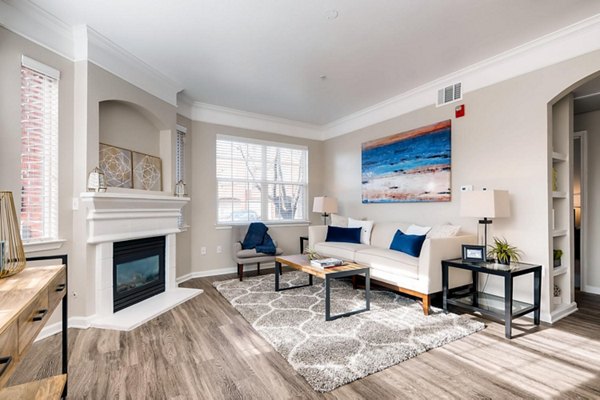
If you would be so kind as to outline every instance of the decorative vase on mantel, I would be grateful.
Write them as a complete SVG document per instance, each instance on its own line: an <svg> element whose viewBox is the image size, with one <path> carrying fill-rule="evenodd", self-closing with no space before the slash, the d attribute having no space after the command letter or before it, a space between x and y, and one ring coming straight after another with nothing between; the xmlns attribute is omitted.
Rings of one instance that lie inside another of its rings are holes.
<svg viewBox="0 0 600 400"><path fill-rule="evenodd" d="M12 192L6 191L0 191L0 278L4 278L16 274L24 269L26 265L26 259L20 233L20 227L17 218Z"/></svg>

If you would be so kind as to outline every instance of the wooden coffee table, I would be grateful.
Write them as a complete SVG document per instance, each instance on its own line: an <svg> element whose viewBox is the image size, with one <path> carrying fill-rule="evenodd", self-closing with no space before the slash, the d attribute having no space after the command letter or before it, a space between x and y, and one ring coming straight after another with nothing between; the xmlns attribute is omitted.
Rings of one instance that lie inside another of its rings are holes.
<svg viewBox="0 0 600 400"><path fill-rule="evenodd" d="M325 320L329 321L370 310L370 267L362 266L351 262L347 262L342 266L324 269L311 266L308 257L304 255L292 255L288 256L277 256L275 262L275 291L280 291L294 289L313 285L313 276L324 279L325 283ZM345 277L355 276L364 274L365 280L365 292L366 306L365 308L335 315L331 315L330 304L330 284L331 280ZM282 273L282 265L288 266L296 270L304 272L309 275L309 284L280 288L280 276Z"/></svg>

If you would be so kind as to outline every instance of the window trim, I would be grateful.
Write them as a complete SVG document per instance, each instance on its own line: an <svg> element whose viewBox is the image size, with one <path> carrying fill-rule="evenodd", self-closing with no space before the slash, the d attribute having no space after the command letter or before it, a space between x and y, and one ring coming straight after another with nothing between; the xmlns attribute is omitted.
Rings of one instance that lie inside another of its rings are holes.
<svg viewBox="0 0 600 400"><path fill-rule="evenodd" d="M305 187L305 196L306 200L304 206L304 219L300 220L268 220L262 219L254 221L219 221L219 197L218 188L219 180L216 169L215 174L216 186L215 190L216 220L215 225L216 229L225 229L232 226L242 226L247 225L252 222L261 222L268 226L307 226L310 222L308 213L309 211L310 186L309 177L309 147L305 145L257 139L240 136L217 134L214 144L215 166L218 159L216 155L217 151L217 142L221 140L253 144L264 146L269 146L286 148L306 151L305 169L306 177L305 182L301 184ZM261 208L266 204L264 198L266 192L262 190ZM245 183L249 182L248 180L238 179L231 179L230 182L241 182ZM291 182L284 181L275 183L298 185L298 182ZM274 182L263 179L260 183L270 184Z"/></svg>
<svg viewBox="0 0 600 400"><path fill-rule="evenodd" d="M49 203L43 205L44 210L50 215L43 215L42 219L47 221L49 226L44 225L44 231L48 231L48 235L41 238L36 238L22 239L26 252L34 252L52 250L62 247L65 240L60 238L60 180L59 145L60 135L59 131L60 99L60 71L24 55L22 55L20 71L22 84L22 79L23 69L27 69L37 74L42 75L54 81L56 96L53 100L55 108L54 122L50 134L50 152L49 159L50 170L45 172L49 175L44 177L43 185L51 185L51 193L49 196ZM23 140L23 125L21 122L20 127L20 139ZM21 103L20 117L23 118L23 103ZM21 161L24 154L21 146L20 157ZM20 165L20 173L23 174L22 165ZM23 95L23 85L19 94ZM21 190L21 197L24 192ZM45 181L49 178L49 182Z"/></svg>

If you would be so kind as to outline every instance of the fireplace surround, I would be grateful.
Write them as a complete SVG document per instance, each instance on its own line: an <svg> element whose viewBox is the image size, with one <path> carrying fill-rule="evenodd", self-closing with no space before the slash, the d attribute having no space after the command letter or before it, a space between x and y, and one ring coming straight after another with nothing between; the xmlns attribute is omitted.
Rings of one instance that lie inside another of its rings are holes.
<svg viewBox="0 0 600 400"><path fill-rule="evenodd" d="M91 327L121 330L131 330L201 293L201 289L179 288L176 281L176 238L180 230L178 223L182 208L190 199L161 194L107 192L103 193L90 192L81 194L82 201L86 208L86 228L88 255L94 271L92 278L94 293L94 310L90 322ZM114 267L116 246L118 254L119 242L152 238L161 236L164 241L164 291L137 303L116 311L115 306L115 280Z"/></svg>

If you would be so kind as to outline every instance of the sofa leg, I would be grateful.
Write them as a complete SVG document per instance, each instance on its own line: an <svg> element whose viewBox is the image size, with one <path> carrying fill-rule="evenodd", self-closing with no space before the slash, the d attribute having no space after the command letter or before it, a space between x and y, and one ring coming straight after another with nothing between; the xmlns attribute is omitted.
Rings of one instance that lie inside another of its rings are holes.
<svg viewBox="0 0 600 400"><path fill-rule="evenodd" d="M430 295L425 295L422 297L423 307L423 312L425 316L428 316L430 311L430 302L431 300Z"/></svg>
<svg viewBox="0 0 600 400"><path fill-rule="evenodd" d="M258 262L257 265L257 276L260 275L260 262Z"/></svg>
<svg viewBox="0 0 600 400"><path fill-rule="evenodd" d="M238 272L239 280L242 281L243 279L243 264L238 264Z"/></svg>

